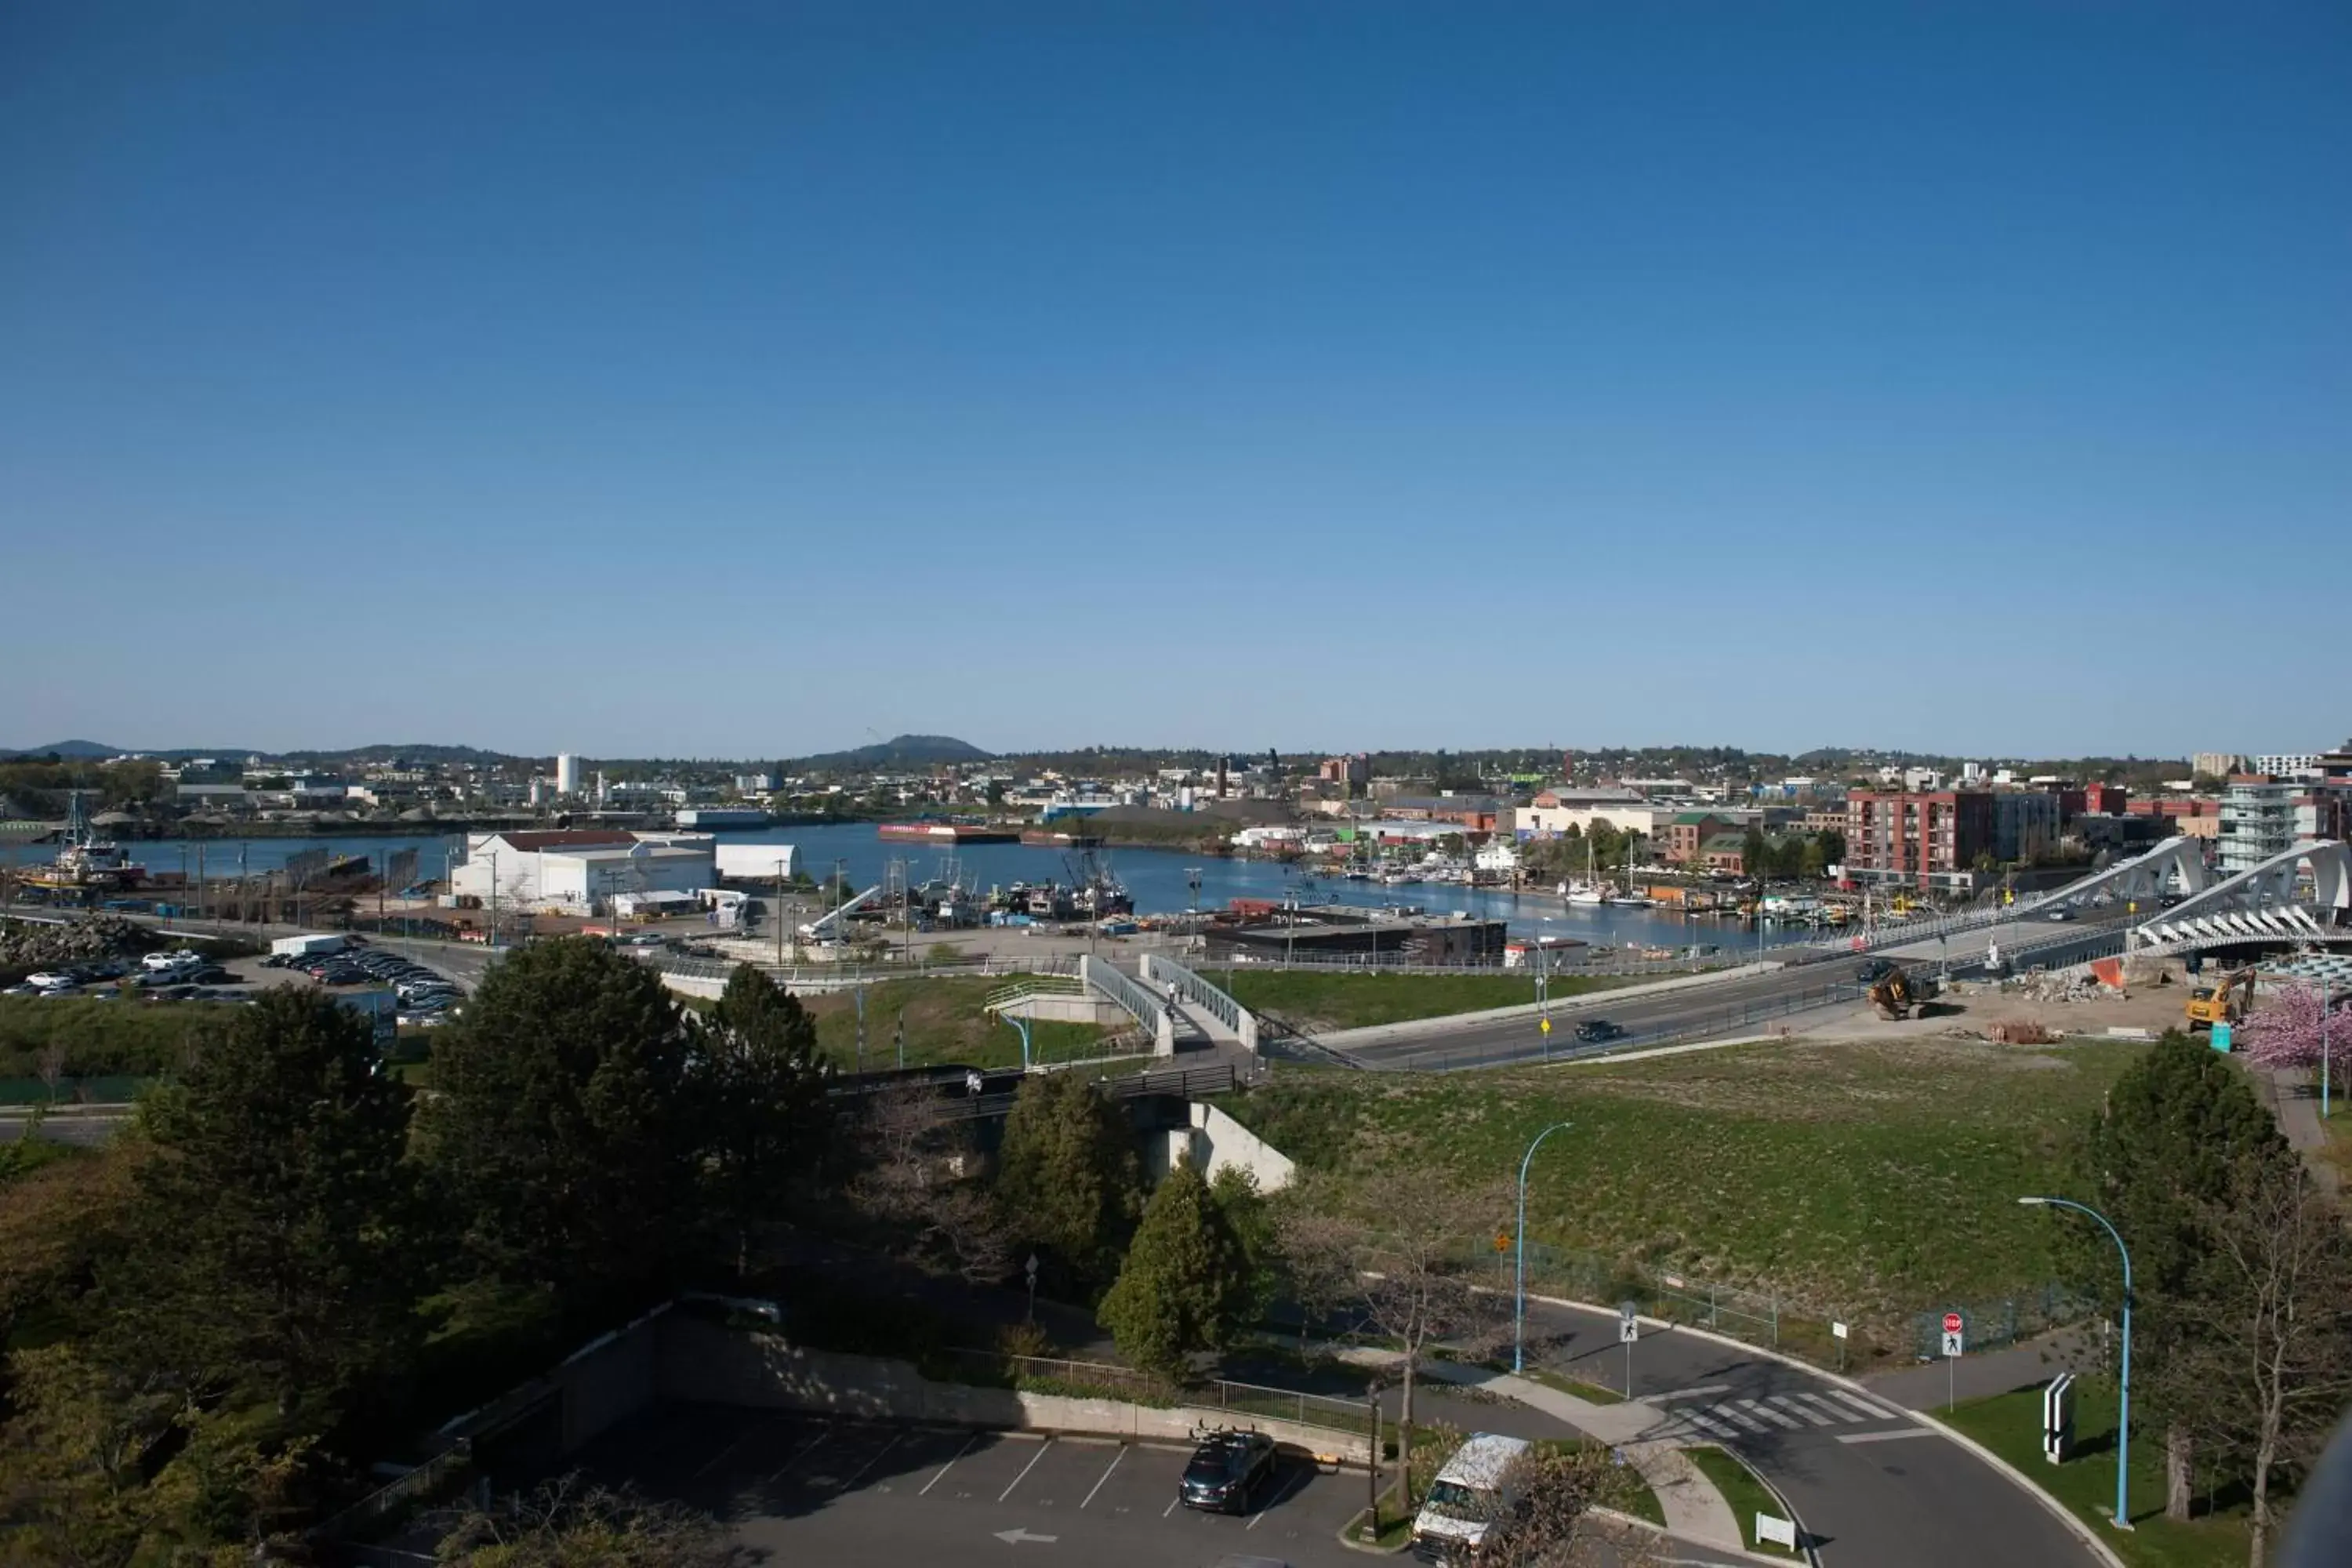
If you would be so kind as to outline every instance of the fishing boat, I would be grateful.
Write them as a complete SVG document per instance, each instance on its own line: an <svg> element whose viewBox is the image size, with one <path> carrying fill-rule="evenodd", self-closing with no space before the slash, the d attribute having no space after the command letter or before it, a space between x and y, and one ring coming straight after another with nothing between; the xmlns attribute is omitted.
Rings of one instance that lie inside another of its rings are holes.
<svg viewBox="0 0 2352 1568"><path fill-rule="evenodd" d="M119 845L100 838L87 814L84 791L74 791L69 795L68 817L57 855L49 865L32 868L21 877L26 884L52 888L123 889L136 886L148 876L145 866L129 860Z"/></svg>

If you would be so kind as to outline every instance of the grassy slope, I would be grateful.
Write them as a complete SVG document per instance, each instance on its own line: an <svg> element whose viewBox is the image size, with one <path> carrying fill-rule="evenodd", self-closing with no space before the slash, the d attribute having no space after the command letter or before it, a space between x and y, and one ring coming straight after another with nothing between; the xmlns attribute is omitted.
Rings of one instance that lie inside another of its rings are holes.
<svg viewBox="0 0 2352 1568"><path fill-rule="evenodd" d="M907 1066L955 1063L985 1067L1018 1065L1021 1037L1014 1027L984 1012L985 998L1004 982L978 976L959 978L893 980L868 986L866 996L866 1066L870 1069L897 1065L894 1037L900 1012L904 1011ZM816 1019L820 1046L844 1067L855 1066L856 1017L855 995L845 992L803 997L803 1005ZM1032 1025L1034 1047L1038 1060L1058 1060L1099 1040L1108 1031L1091 1026L1041 1021Z"/></svg>
<svg viewBox="0 0 2352 1568"><path fill-rule="evenodd" d="M1735 1455L1717 1446L1698 1446L1686 1450L1693 1463L1723 1496L1738 1521L1743 1539L1749 1549L1787 1556L1786 1548L1760 1543L1756 1533L1756 1517L1761 1512L1782 1518L1781 1504Z"/></svg>
<svg viewBox="0 0 2352 1568"><path fill-rule="evenodd" d="M1232 993L1246 1008L1264 1008L1298 1027L1316 1032L1387 1024L1427 1017L1531 1004L1536 1000L1533 975L1328 973L1242 969L1231 975ZM1631 983L1615 977L1554 977L1549 992L1554 1001ZM1222 970L1212 978L1219 985L1225 983Z"/></svg>
<svg viewBox="0 0 2352 1568"><path fill-rule="evenodd" d="M2104 1042L2031 1050L1938 1037L1893 1043L1768 1044L1608 1065L1448 1075L1293 1072L1228 1104L1236 1117L1307 1166L1354 1173L1440 1169L1461 1186L1506 1188L1529 1140L1550 1122L1571 1121L1538 1154L1528 1198L1530 1238L1733 1284L1774 1285L1792 1305L1865 1320L2038 1287L2056 1272L2051 1228L2013 1199L2053 1182L2068 1122L2093 1106L2137 1047Z"/></svg>
<svg viewBox="0 0 2352 1568"><path fill-rule="evenodd" d="M2075 1409L2077 1441L2082 1452L2061 1467L2050 1467L2040 1450L2041 1392L2033 1389L1961 1403L1946 1419L1997 1453L2094 1526L2124 1560L2137 1568L2217 1568L2247 1561L2248 1535L2243 1510L2175 1524L2164 1519L2162 1444L2151 1435L2136 1433L2131 1463L2131 1532L2116 1531L2106 1523L2114 1510L2116 1470L2113 1438L2116 1404L2113 1383L2078 1382Z"/></svg>

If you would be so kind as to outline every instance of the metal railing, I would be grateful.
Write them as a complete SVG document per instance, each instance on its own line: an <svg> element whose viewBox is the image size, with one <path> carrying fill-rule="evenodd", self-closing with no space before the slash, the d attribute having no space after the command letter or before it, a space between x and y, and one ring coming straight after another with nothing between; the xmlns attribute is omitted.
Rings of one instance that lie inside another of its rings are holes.
<svg viewBox="0 0 2352 1568"><path fill-rule="evenodd" d="M1172 1025L1160 1000L1123 972L1113 965L1089 956L1080 961L1080 975L1087 985L1111 1000L1134 1017L1138 1024L1152 1034L1162 1049L1172 1049Z"/></svg>
<svg viewBox="0 0 2352 1568"><path fill-rule="evenodd" d="M470 1443L462 1437L433 1458L313 1527L308 1533L311 1539L331 1541L350 1536L398 1514L413 1505L442 1496L468 1469L472 1462Z"/></svg>
<svg viewBox="0 0 2352 1568"><path fill-rule="evenodd" d="M1393 1062L1363 1063L1379 1070L1439 1072L1601 1057L1723 1034L1754 1024L1769 1023L1822 1008L1850 1003L1866 995L1867 988L1854 983L1834 983L1778 996L1720 1008L1648 1029L1633 1029L1601 1041L1575 1042L1571 1037L1554 1046L1551 1036L1539 1034L1535 1040L1454 1048L1439 1047L1435 1058L1424 1055Z"/></svg>
<svg viewBox="0 0 2352 1568"><path fill-rule="evenodd" d="M1361 1435L1369 1433L1370 1412L1362 1401L1215 1378L1173 1381L1117 1364L959 1349L944 1352L950 1370L984 1386L1008 1386L1122 1400L1161 1407L1213 1411L1228 1416L1253 1416Z"/></svg>
<svg viewBox="0 0 2352 1568"><path fill-rule="evenodd" d="M984 999L984 1010L999 1011L1039 996L1082 996L1087 992L1084 982L1075 975L1046 974L1028 976L995 989Z"/></svg>
<svg viewBox="0 0 2352 1568"><path fill-rule="evenodd" d="M1244 1047L1255 1051L1259 1042L1255 1017L1228 993L1209 983L1195 971L1163 955L1146 955L1142 962L1146 979L1173 984L1179 996L1199 1007L1234 1034Z"/></svg>

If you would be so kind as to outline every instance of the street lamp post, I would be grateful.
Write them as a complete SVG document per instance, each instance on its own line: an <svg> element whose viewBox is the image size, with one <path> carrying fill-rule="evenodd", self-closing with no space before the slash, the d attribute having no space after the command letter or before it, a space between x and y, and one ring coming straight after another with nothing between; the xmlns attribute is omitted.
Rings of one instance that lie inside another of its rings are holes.
<svg viewBox="0 0 2352 1568"><path fill-rule="evenodd" d="M2117 1434L2117 1491L2113 1522L2117 1529L2131 1530L2127 1506L2128 1486L2128 1438L2131 1330L2131 1271L2128 1252L2118 1232L2103 1214L2081 1203L2056 1196L2021 1196L2017 1202L2029 1206L2058 1206L2080 1212L2098 1223L2115 1242L2122 1260L2123 1278L2119 1403Z"/></svg>
<svg viewBox="0 0 2352 1568"><path fill-rule="evenodd" d="M1525 1237L1525 1209L1528 1169L1538 1148L1552 1133L1569 1128L1570 1122L1559 1122L1548 1127L1535 1136L1523 1157L1518 1176L1517 1223L1514 1339L1514 1373L1524 1370Z"/></svg>

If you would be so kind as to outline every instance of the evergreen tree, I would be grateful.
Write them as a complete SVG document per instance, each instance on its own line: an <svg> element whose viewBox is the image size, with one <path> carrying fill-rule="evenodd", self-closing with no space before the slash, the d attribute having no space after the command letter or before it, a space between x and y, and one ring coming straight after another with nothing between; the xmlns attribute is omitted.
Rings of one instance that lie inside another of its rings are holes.
<svg viewBox="0 0 2352 1568"><path fill-rule="evenodd" d="M428 1168L464 1228L463 1244L479 1268L508 1285L573 1291L587 1300L657 1283L677 1253L696 1180L685 1026L656 973L595 942L569 939L524 947L490 970L462 1017L436 1039L433 1096L421 1119Z"/></svg>
<svg viewBox="0 0 2352 1568"><path fill-rule="evenodd" d="M1245 1252L1207 1183L1188 1161L1176 1165L1151 1197L1117 1280L1101 1302L1097 1320L1109 1330L1122 1355L1136 1366L1171 1376L1181 1374L1192 1353L1225 1345L1244 1324L1252 1292L1251 1268Z"/></svg>
<svg viewBox="0 0 2352 1568"><path fill-rule="evenodd" d="M1218 1171L1209 1185L1212 1197L1240 1249L1243 1274L1234 1309L1237 1321L1244 1324L1257 1321L1273 1303L1280 1283L1282 1248L1274 1214L1254 1174L1244 1166L1230 1164Z"/></svg>
<svg viewBox="0 0 2352 1568"><path fill-rule="evenodd" d="M692 1043L710 1211L721 1228L739 1276L748 1270L750 1233L759 1222L776 1214L782 1185L816 1169L827 1154L832 1124L827 1096L834 1068L818 1051L815 1024L796 998L748 963L736 968L717 1005L692 1027Z"/></svg>
<svg viewBox="0 0 2352 1568"><path fill-rule="evenodd" d="M193 1405L227 1394L272 1405L292 1432L326 1431L361 1383L402 1363L413 1350L422 1278L417 1173L406 1158L411 1091L387 1071L370 1022L313 989L267 992L223 1038L198 1054L177 1085L156 1094L143 1114L153 1152L137 1163L124 1253L102 1280L110 1308L104 1357L114 1368L149 1368L185 1388Z"/></svg>
<svg viewBox="0 0 2352 1568"><path fill-rule="evenodd" d="M1006 1218L1024 1240L1051 1252L1082 1284L1098 1282L1117 1272L1117 1255L1137 1212L1139 1180L1131 1129L1124 1111L1074 1072L1034 1074L1025 1079L1006 1121L999 1155L998 1199Z"/></svg>
<svg viewBox="0 0 2352 1568"><path fill-rule="evenodd" d="M2200 1324L2210 1320L2214 1298L2229 1287L2218 1274L2214 1215L2228 1211L2234 1194L2263 1184L2264 1173L2291 1166L2295 1157L2240 1071L2227 1058L2177 1033L2169 1033L2119 1079L2077 1135L2070 1195L2105 1214L2131 1252L2135 1413L2167 1430L2169 1510L2185 1518L2189 1496L2189 1440L2207 1394L2197 1368ZM2121 1297L2121 1263L2105 1232L2080 1216L2067 1216L2063 1233L2072 1277L2102 1301L2116 1302Z"/></svg>

